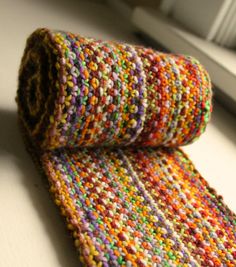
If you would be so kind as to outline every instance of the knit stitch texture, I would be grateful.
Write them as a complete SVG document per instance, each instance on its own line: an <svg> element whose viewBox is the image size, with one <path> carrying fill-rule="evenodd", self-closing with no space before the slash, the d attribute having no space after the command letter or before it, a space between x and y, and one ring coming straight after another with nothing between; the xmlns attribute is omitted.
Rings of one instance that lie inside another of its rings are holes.
<svg viewBox="0 0 236 267"><path fill-rule="evenodd" d="M19 84L17 95L19 119L26 141L28 149L39 166L47 176L50 184L50 190L56 203L59 207L75 240L75 245L79 252L81 262L86 266L137 266L142 267L151 266L236 266L236 217L223 202L222 197L218 195L201 176L179 146L191 143L205 130L212 108L212 99L211 83L207 72L197 60L189 56L162 53L149 48L110 41L105 42L84 37L67 32L38 29L28 38L19 73Z"/></svg>

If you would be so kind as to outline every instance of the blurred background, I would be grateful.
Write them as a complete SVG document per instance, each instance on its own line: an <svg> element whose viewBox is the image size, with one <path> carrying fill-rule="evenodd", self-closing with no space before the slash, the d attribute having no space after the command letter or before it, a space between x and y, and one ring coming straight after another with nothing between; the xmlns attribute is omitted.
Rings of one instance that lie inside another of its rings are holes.
<svg viewBox="0 0 236 267"><path fill-rule="evenodd" d="M39 267L78 266L78 262L72 241L57 210L51 200L47 188L47 184L37 172L29 156L25 151L17 124L17 116L15 100L17 85L18 69L28 35L37 28L42 27L65 30L100 39L109 40L115 40L149 46L159 50L192 55L199 59L210 73L214 86L214 109L212 119L204 135L196 142L184 148L204 178L215 188L232 210L236 212L236 201L235 197L236 179L235 171L236 157L236 121L235 116L236 86L236 19L235 15L236 1L232 0L95 0L0 0L0 214L0 267Z"/></svg>

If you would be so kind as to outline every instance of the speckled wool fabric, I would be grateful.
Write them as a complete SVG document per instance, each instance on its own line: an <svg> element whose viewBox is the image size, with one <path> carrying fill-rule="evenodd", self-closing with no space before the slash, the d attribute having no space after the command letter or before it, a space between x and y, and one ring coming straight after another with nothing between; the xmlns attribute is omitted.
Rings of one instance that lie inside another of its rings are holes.
<svg viewBox="0 0 236 267"><path fill-rule="evenodd" d="M48 178L51 192L56 203L59 207L75 240L75 245L79 252L80 260L85 266L180 266L236 266L236 216L228 208L217 194L201 176L179 146L193 142L204 131L212 110L211 97L211 85L208 74L197 60L189 56L166 54L147 48L121 43L100 41L67 32L38 29L28 38L19 73L19 85L17 93L19 120L25 137L28 150Z"/></svg>

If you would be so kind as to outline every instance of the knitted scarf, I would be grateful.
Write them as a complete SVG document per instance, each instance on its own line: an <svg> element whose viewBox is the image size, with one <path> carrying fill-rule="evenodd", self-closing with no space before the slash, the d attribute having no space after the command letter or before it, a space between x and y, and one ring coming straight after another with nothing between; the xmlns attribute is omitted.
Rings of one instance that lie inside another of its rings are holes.
<svg viewBox="0 0 236 267"><path fill-rule="evenodd" d="M27 147L35 161L48 179L54 201L58 205L75 240L75 245L79 252L80 260L85 266L113 267L118 266L142 267L169 266L236 266L236 217L223 202L221 197L207 183L184 152L178 147L193 142L204 131L212 109L211 99L212 95L210 79L207 72L197 60L189 56L167 54L144 47L109 41L96 40L67 32L38 29L28 38L19 72L19 82L17 97L19 120Z"/></svg>

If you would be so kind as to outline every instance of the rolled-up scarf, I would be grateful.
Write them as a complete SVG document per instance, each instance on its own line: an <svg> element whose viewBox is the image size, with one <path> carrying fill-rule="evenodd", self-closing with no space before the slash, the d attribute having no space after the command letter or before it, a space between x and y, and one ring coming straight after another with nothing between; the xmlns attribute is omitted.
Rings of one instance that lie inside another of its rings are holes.
<svg viewBox="0 0 236 267"><path fill-rule="evenodd" d="M110 41L100 41L67 32L38 29L28 38L20 68L17 97L19 120L28 150L48 179L52 196L59 207L74 238L80 257L80 261L86 266L209 266L236 266L236 216L202 177L189 159L179 147L192 142L204 131L212 109L211 99L212 95L210 79L207 72L197 60L188 56L161 53L149 48Z"/></svg>

